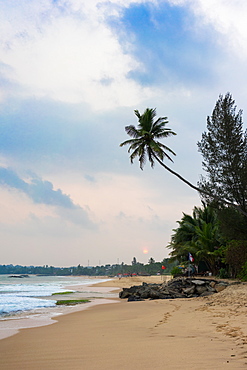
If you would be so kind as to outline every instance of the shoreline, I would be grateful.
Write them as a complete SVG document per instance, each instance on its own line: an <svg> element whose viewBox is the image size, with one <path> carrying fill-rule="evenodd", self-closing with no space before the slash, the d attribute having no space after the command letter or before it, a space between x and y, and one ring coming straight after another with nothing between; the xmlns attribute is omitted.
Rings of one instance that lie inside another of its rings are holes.
<svg viewBox="0 0 247 370"><path fill-rule="evenodd" d="M95 305L88 309L67 314L57 317L54 325L28 329L21 329L19 333L0 341L0 368L4 370L25 370L42 369L51 370L80 369L94 370L99 367L103 370L109 370L118 369L122 370L155 369L159 370L166 368L170 370L185 369L245 369L247 364L247 327L246 318L247 296L247 284L240 284L226 289L209 297L187 299L161 300L152 300L137 302L128 302L118 299L114 300L119 304L114 303ZM115 279L104 283L98 283L102 287L114 284L114 289L119 284L127 286L136 284L131 278L124 278L119 281Z"/></svg>
<svg viewBox="0 0 247 370"><path fill-rule="evenodd" d="M57 301L64 299L84 299L88 298L90 302L69 306L59 306L43 307L10 314L5 316L0 319L0 341L13 335L18 334L21 329L40 327L55 324L59 316L69 314L71 313L88 309L94 305L101 304L111 303L114 296L115 295L110 293L118 288L111 289L106 287L99 288L93 288L98 284L93 282L94 279L101 279L97 277L89 277L88 284L74 285L65 285L64 288L74 290L71 294L61 295L42 296L42 299ZM105 281L98 283L103 285Z"/></svg>
<svg viewBox="0 0 247 370"><path fill-rule="evenodd" d="M118 294L121 288L142 284L144 281L148 283L152 282L159 283L171 277L163 276L139 276L124 278L113 278L88 276L88 284L66 285L64 287L65 289L72 290L71 294L61 295L53 295L41 297L42 299L58 301L58 300L71 299L89 299L91 302L69 306L57 306L41 308L37 308L33 310L25 311L8 315L0 319L0 340L4 339L19 333L20 330L25 329L45 326L55 324L59 316L89 309L93 306L112 303L112 300L119 302ZM104 280L101 282L94 283L94 280Z"/></svg>

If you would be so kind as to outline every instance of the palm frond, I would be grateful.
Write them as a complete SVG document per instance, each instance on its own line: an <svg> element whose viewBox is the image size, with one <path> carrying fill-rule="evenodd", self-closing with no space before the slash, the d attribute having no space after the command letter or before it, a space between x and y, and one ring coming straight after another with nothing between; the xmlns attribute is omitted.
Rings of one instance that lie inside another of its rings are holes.
<svg viewBox="0 0 247 370"><path fill-rule="evenodd" d="M135 141L137 139L131 139L127 140L120 144L120 147L127 145L132 145Z"/></svg>
<svg viewBox="0 0 247 370"><path fill-rule="evenodd" d="M175 156L176 156L176 153L171 149L163 144L159 142L157 142L157 143L163 151L164 154L169 160L173 162L173 159L166 153L167 151L171 153Z"/></svg>
<svg viewBox="0 0 247 370"><path fill-rule="evenodd" d="M138 117L139 120L141 117L141 115L139 111L138 110L134 110L135 115Z"/></svg>
<svg viewBox="0 0 247 370"><path fill-rule="evenodd" d="M140 135L139 131L138 131L134 125L128 125L130 126L126 126L125 129L126 133L130 136L134 138L138 138Z"/></svg>
<svg viewBox="0 0 247 370"><path fill-rule="evenodd" d="M161 161L163 161L164 157L164 152L160 146L156 141L152 140L149 145L150 145L150 150L154 152ZM155 155L152 155L152 159L154 156Z"/></svg>
<svg viewBox="0 0 247 370"><path fill-rule="evenodd" d="M154 161L152 149L151 151L149 147L147 149L147 153L148 157L151 167L152 168L153 168L155 163Z"/></svg>
<svg viewBox="0 0 247 370"><path fill-rule="evenodd" d="M141 131L150 132L152 131L153 124L153 120L156 115L156 110L154 109L147 108L143 114L143 115L140 116L139 121L138 127Z"/></svg>
<svg viewBox="0 0 247 370"><path fill-rule="evenodd" d="M139 148L137 148L131 153L130 158L131 163L133 163L134 159L137 157L139 157Z"/></svg>
<svg viewBox="0 0 247 370"><path fill-rule="evenodd" d="M141 146L139 149L139 155L140 169L143 170L143 168L146 162L146 151L145 146Z"/></svg>
<svg viewBox="0 0 247 370"><path fill-rule="evenodd" d="M160 139L161 138L165 138L169 137L173 135L177 135L176 133L167 128L164 128L162 132L158 132L155 134L156 138Z"/></svg>

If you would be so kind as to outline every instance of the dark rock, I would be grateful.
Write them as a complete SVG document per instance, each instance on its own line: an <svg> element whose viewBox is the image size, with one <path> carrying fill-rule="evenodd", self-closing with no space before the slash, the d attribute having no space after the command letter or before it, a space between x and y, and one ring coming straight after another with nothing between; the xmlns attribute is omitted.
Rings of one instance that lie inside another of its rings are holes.
<svg viewBox="0 0 247 370"><path fill-rule="evenodd" d="M123 289L119 294L119 298L123 299L127 298L132 294L126 289L128 288L123 288Z"/></svg>
<svg viewBox="0 0 247 370"><path fill-rule="evenodd" d="M183 293L185 293L187 295L192 295L195 291L195 286L193 285L194 286L190 286L186 288L182 288Z"/></svg>
<svg viewBox="0 0 247 370"><path fill-rule="evenodd" d="M31 277L27 274L23 274L19 275L10 275L9 278L27 278Z"/></svg>
<svg viewBox="0 0 247 370"><path fill-rule="evenodd" d="M209 296L216 293L212 291L204 291L200 296L202 297L207 296Z"/></svg>
<svg viewBox="0 0 247 370"><path fill-rule="evenodd" d="M195 289L198 294L200 295L206 291L207 291L207 286L203 285L204 286L197 285Z"/></svg>
<svg viewBox="0 0 247 370"><path fill-rule="evenodd" d="M197 285L205 285L205 280L199 279L201 280L197 279L199 280L191 280L191 283Z"/></svg>
<svg viewBox="0 0 247 370"><path fill-rule="evenodd" d="M216 284L214 288L217 292L219 292L225 289L227 286L225 283L219 282L221 283Z"/></svg>
<svg viewBox="0 0 247 370"><path fill-rule="evenodd" d="M137 297L133 295L132 295L128 297L128 302L135 301L142 301L145 300L139 297Z"/></svg>
<svg viewBox="0 0 247 370"><path fill-rule="evenodd" d="M183 278L176 278L172 280L167 283L157 284L150 284L144 283L140 286L133 286L129 288L125 288L119 293L119 297L123 299L128 298L128 301L137 301L147 299L167 299L186 298L190 298L202 296L208 296L215 293L219 292L227 287L230 284L224 281L208 279L198 279L182 277Z"/></svg>

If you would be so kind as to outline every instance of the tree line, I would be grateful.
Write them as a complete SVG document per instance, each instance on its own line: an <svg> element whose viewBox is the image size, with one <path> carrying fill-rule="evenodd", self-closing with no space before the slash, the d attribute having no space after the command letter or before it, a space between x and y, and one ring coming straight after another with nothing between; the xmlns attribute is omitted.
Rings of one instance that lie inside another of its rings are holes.
<svg viewBox="0 0 247 370"><path fill-rule="evenodd" d="M134 274L139 275L167 274L170 274L172 269L177 263L170 261L170 258L165 258L161 261L157 262L151 257L147 264L141 263L137 261L135 257L134 257L131 264L126 264L122 262L121 264L110 264L95 266L83 266L79 264L77 266L65 267L57 267L45 265L43 266L31 266L11 265L13 264L5 265L0 265L0 274L13 275L28 275L53 276L120 276L130 276Z"/></svg>

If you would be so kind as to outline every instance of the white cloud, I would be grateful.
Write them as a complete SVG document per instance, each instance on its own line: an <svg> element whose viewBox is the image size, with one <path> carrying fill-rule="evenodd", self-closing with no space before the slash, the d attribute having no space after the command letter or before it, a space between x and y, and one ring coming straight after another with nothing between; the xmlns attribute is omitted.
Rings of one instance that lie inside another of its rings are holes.
<svg viewBox="0 0 247 370"><path fill-rule="evenodd" d="M247 41L247 25L245 17L243 15L247 13L247 2L240 0L231 1L227 0L184 0L170 0L171 4L184 6L188 5L195 14L197 19L197 25L199 29L209 24L211 28L217 31L215 38L221 45L221 46L232 52L233 50L240 58L247 57L246 45Z"/></svg>
<svg viewBox="0 0 247 370"><path fill-rule="evenodd" d="M135 81L128 79L128 73L140 67L134 59L123 50L117 38L104 20L104 9L96 2L89 3L83 1L59 2L60 8L48 1L28 4L24 1L20 1L19 7L15 8L2 5L0 22L3 41L0 53L2 62L6 66L3 72L3 76L22 88L21 93L24 97L33 96L50 98L64 102L75 103L84 102L96 109L108 109L120 105L129 106L150 95L150 90L141 88ZM16 95L18 91L14 86L12 93Z"/></svg>
<svg viewBox="0 0 247 370"><path fill-rule="evenodd" d="M2 42L0 49L0 54L2 65L2 78L9 83L7 88L0 95L1 100L10 95L26 97L34 96L38 98L43 97L70 103L79 103L83 102L98 110L109 109L121 106L132 106L151 98L159 93L154 89L143 88L135 81L128 78L129 73L144 67L128 53L128 41L133 35L126 35L125 51L121 45L117 37L107 24L106 17L113 16L121 22L121 15L123 10L132 4L145 3L159 5L158 1L132 0L114 0L110 2L101 2L97 0L64 0L53 2L51 0L29 1L22 0L18 1L11 0L7 2L0 2L0 30ZM247 5L242 1L231 2L223 0L214 1L192 0L168 0L169 4L187 6L195 13L199 29L207 25L212 26L217 32L215 39L225 48L234 50L238 56L246 58L247 26L243 15L247 9Z"/></svg>

